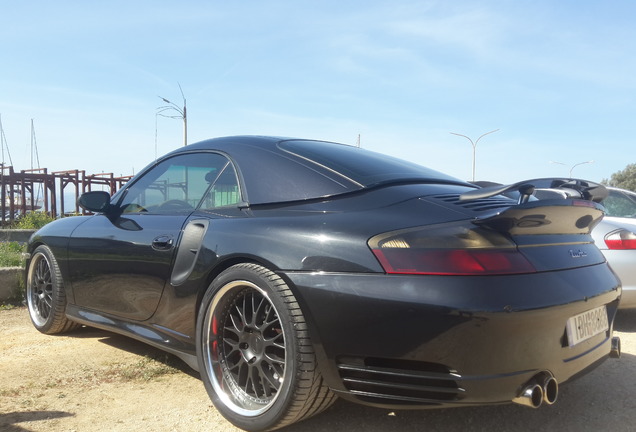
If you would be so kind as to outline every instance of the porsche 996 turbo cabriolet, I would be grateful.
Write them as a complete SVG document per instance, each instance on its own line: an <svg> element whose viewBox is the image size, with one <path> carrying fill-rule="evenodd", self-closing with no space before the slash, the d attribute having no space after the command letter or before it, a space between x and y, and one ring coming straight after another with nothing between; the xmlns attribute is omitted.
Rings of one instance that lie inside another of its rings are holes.
<svg viewBox="0 0 636 432"><path fill-rule="evenodd" d="M514 185L520 199L485 193L476 186L419 165L352 146L314 140L248 136L212 139L177 149L149 165L111 197L107 192L91 191L80 196L80 205L94 215L62 218L38 230L29 241L26 272L28 309L35 328L46 334L66 332L84 325L124 334L174 354L198 371L214 405L232 424L249 431L272 430L303 420L328 408L339 397L363 404L392 409L442 408L515 402L535 408L556 402L559 386L620 352L619 340L611 335L622 287L589 234L603 216L603 207L592 197L529 201L529 185Z"/></svg>

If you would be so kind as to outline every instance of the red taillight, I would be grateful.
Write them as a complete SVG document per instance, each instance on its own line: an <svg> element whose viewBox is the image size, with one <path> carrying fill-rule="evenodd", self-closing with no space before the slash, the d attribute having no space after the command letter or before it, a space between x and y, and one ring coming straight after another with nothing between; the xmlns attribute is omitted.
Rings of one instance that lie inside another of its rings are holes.
<svg viewBox="0 0 636 432"><path fill-rule="evenodd" d="M466 275L483 275L533 273L537 271L511 240L496 232L469 225L464 222L413 228L381 234L370 239L369 246L386 272L392 274Z"/></svg>
<svg viewBox="0 0 636 432"><path fill-rule="evenodd" d="M394 274L419 274L442 275L482 275L532 273L536 271L523 255L515 250L498 250L494 249L478 250L465 249L461 250L453 249L429 250L407 249L374 249L374 253L387 273Z"/></svg>
<svg viewBox="0 0 636 432"><path fill-rule="evenodd" d="M604 239L608 249L615 250L623 250L636 249L636 234L628 230L622 229L608 234Z"/></svg>

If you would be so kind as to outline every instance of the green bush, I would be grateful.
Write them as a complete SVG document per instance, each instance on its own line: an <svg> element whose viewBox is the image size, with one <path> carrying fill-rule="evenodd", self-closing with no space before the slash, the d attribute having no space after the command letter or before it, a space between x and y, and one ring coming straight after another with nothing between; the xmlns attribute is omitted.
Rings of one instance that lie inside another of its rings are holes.
<svg viewBox="0 0 636 432"><path fill-rule="evenodd" d="M30 212L20 216L13 222L12 228L17 229L38 229L51 222L56 219L43 212Z"/></svg>
<svg viewBox="0 0 636 432"><path fill-rule="evenodd" d="M20 266L24 265L24 260L22 254L25 250L24 246L17 242L0 242L0 267L9 267Z"/></svg>

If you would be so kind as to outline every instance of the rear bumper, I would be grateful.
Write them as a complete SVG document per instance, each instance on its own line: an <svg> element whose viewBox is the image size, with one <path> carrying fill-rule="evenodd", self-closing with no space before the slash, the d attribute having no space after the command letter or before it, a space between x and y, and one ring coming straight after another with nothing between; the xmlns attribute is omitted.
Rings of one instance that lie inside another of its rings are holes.
<svg viewBox="0 0 636 432"><path fill-rule="evenodd" d="M613 323L621 290L619 281L605 263L579 269L523 275L475 277L415 276L362 274L289 273L285 276L292 282L307 318L323 375L332 389L344 397L359 402L389 408L417 408L504 403L518 396L522 386L539 372L549 372L560 384L589 369L608 357ZM607 307L610 329L572 347L567 346L566 323L568 318L603 305Z"/></svg>

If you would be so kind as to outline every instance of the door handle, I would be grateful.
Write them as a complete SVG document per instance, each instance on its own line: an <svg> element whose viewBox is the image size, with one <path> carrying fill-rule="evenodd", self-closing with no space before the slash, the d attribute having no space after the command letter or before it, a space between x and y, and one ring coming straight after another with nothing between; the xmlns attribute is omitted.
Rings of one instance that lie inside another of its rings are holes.
<svg viewBox="0 0 636 432"><path fill-rule="evenodd" d="M173 237L168 235L161 235L163 236L156 237L152 242L152 248L159 251L172 249L173 243Z"/></svg>

